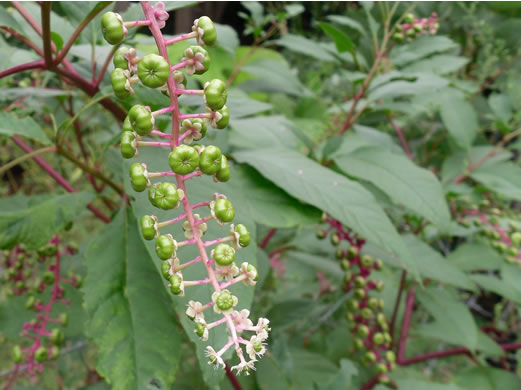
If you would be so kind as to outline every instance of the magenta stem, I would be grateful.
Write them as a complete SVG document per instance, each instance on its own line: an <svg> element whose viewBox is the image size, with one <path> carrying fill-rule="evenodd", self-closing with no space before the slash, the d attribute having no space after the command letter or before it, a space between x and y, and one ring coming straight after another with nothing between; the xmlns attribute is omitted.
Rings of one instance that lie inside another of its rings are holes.
<svg viewBox="0 0 521 390"><path fill-rule="evenodd" d="M138 141L137 144L138 146L145 147L151 147L149 146L156 147L170 147L170 142L154 141L149 142L143 141Z"/></svg>
<svg viewBox="0 0 521 390"><path fill-rule="evenodd" d="M161 228L180 221L185 218L186 218L186 214L184 212L177 217L170 220L165 221L160 223L158 223L158 227Z"/></svg>
<svg viewBox="0 0 521 390"><path fill-rule="evenodd" d="M182 264L178 267L172 270L175 272L178 270L180 270L190 266L197 263L201 261L201 256L199 256L194 259L188 262Z"/></svg>
<svg viewBox="0 0 521 390"><path fill-rule="evenodd" d="M150 178L163 177L174 177L177 175L173 172L155 172L151 173L148 173L148 177Z"/></svg>
<svg viewBox="0 0 521 390"><path fill-rule="evenodd" d="M192 209L201 208L199 207L209 206L210 202L209 201L205 201L203 202L197 203L192 205Z"/></svg>
<svg viewBox="0 0 521 390"><path fill-rule="evenodd" d="M182 121L184 119L195 118L211 118L212 113L197 113L195 114L183 114L179 115L179 117Z"/></svg>
<svg viewBox="0 0 521 390"><path fill-rule="evenodd" d="M164 41L165 46L168 46L184 40L197 37L197 33L193 32L184 34L178 36Z"/></svg>
<svg viewBox="0 0 521 390"><path fill-rule="evenodd" d="M246 279L246 277L244 274L235 278L230 281L226 282L220 284L221 289L224 289L229 287L230 286L240 282Z"/></svg>
<svg viewBox="0 0 521 390"><path fill-rule="evenodd" d="M176 92L179 95L183 94L190 95L202 95L204 94L204 90L193 90L177 89Z"/></svg>
<svg viewBox="0 0 521 390"><path fill-rule="evenodd" d="M186 60L170 67L170 69L172 72L176 70L181 69L190 64L194 61L191 60Z"/></svg>
<svg viewBox="0 0 521 390"><path fill-rule="evenodd" d="M188 180L195 177L203 175L201 171L197 171L190 174L184 175L183 178L184 181Z"/></svg>
<svg viewBox="0 0 521 390"><path fill-rule="evenodd" d="M166 107L153 112L152 113L152 114L154 117L162 114L169 113L175 110L175 107L169 106L170 107Z"/></svg>
<svg viewBox="0 0 521 390"><path fill-rule="evenodd" d="M212 246L218 244L222 242L232 241L235 238L230 236L231 237L220 238L210 241L206 241L203 243L205 248L206 247Z"/></svg>
<svg viewBox="0 0 521 390"><path fill-rule="evenodd" d="M170 134L166 133L157 130L153 130L149 133L152 135L158 136L164 138L170 138L171 136Z"/></svg>
<svg viewBox="0 0 521 390"><path fill-rule="evenodd" d="M150 21L148 20L137 20L139 21L134 21L124 22L124 26L128 28L143 26L147 26L150 25Z"/></svg>
<svg viewBox="0 0 521 390"><path fill-rule="evenodd" d="M226 317L222 317L222 318L211 323L207 324L207 328L210 329L211 329L226 322ZM230 344L231 346L231 343Z"/></svg>
<svg viewBox="0 0 521 390"><path fill-rule="evenodd" d="M214 217L210 215L211 216L204 217L204 218L200 220L196 220L196 226L200 225L201 224L205 223L213 219Z"/></svg>
<svg viewBox="0 0 521 390"><path fill-rule="evenodd" d="M180 137L179 135L178 142L180 143L187 137L190 135L194 134L193 133L192 131L188 131L184 132Z"/></svg>

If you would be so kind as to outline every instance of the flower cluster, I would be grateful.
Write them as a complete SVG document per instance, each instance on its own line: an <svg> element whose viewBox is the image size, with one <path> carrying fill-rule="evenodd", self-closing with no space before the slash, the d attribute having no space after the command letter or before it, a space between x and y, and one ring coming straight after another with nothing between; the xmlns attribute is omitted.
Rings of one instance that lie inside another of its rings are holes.
<svg viewBox="0 0 521 390"><path fill-rule="evenodd" d="M475 226L479 232L478 240L489 245L502 255L506 263L521 265L521 234L518 224L514 221L519 219L519 216L507 207L503 209L497 206L502 203L498 200L498 205L494 205L492 201L488 199L483 199L479 204L473 204L471 199L463 197L453 201L452 204L453 211L457 217L458 222L465 227Z"/></svg>
<svg viewBox="0 0 521 390"><path fill-rule="evenodd" d="M169 172L149 172L145 163L137 162L130 166L130 182L135 191L142 192L148 189L148 198L152 205L163 210L173 210L183 206L183 211L170 220L160 222L154 214L141 217L141 230L145 240L155 240L155 252L162 261L161 270L172 294L184 296L189 287L210 284L214 291L207 303L189 300L185 314L194 322L194 331L203 341L207 341L211 330L222 324L226 325L229 335L227 343L219 348L207 347L206 354L211 365L224 367L223 354L233 346L240 362L232 368L238 373L249 373L257 359L265 353L270 321L261 317L254 325L247 310L238 308L238 299L231 290L233 285L239 283L254 287L258 278L257 268L246 262L236 265L236 251L250 245L250 235L244 224L230 225L228 234L224 237L209 241L202 240L212 220L222 227L235 219L235 209L225 195L216 192L211 200L195 204L190 203L185 185L187 180L203 175L212 176L215 182L227 182L230 178L230 170L227 159L216 145L191 145L205 136L209 127L224 129L229 120L226 85L222 80L215 79L206 83L201 90L186 90L186 75L203 74L210 67L210 57L203 45L213 45L216 41L216 31L213 23L206 15L195 20L191 32L166 40L160 31L168 17L161 2L153 7L146 2L142 2L145 20L125 23L119 15L109 12L102 17L102 29L107 41L113 44L121 43L129 28L135 26L148 26L157 44L159 55L151 54L138 58L134 49L121 47L114 56L115 69L111 75L112 85L116 96L123 99L133 94L132 84L140 81L146 87L158 89L170 98L170 106L152 112L149 107L137 104L131 108L124 122L120 145L123 158L137 157L139 147L166 147L171 150L168 156ZM183 94L200 95L206 107L205 113L183 114L179 112L178 96ZM195 39L198 45L188 47L179 63L170 65L166 47L186 39ZM185 280L184 269L197 264L203 265L208 276L201 280ZM172 118L172 133L164 133L156 129L155 117L169 113ZM200 255L188 261L182 261L181 247L195 244ZM177 222L182 223L184 237L175 237L161 230ZM207 322L205 314L208 309L222 316L217 321ZM193 210L208 208L208 216L203 216ZM145 136L154 136L154 141L142 141ZM162 178L176 181L151 182ZM251 332L250 336L244 336L245 332Z"/></svg>
<svg viewBox="0 0 521 390"><path fill-rule="evenodd" d="M56 302L69 305L69 301L64 299L65 291L62 283L69 283L79 288L82 283L82 278L77 275L67 279L60 276L61 256L65 254L71 254L75 252L74 248L67 246L60 247L59 239L57 234L50 242L34 253L19 246L5 253L4 264L10 266L8 272L9 278L15 281L15 287L12 292L17 295L28 294L24 308L37 312L36 318L24 323L20 336L32 340L32 345L24 348L19 345L15 345L12 350L12 359L15 365L12 376L9 382L14 383L19 376L26 374L32 377L43 370L43 363L48 360L54 360L58 358L60 351L59 347L64 341L64 334L60 327L47 328L53 323L65 328L69 322L67 312L63 312L55 318L51 317L51 310ZM42 293L49 287L51 295L49 300L46 304L33 295ZM45 271L41 275L37 275L38 266L35 262L35 258L42 264L49 263L51 259L56 259L50 264L45 266ZM14 274L10 271L17 270Z"/></svg>
<svg viewBox="0 0 521 390"><path fill-rule="evenodd" d="M396 356L392 349L392 340L387 322L383 312L384 304L383 299L370 296L372 291L382 292L384 285L382 280L370 280L372 270L382 270L383 262L366 254L362 255L362 251L365 241L338 221L324 214L322 220L328 226L323 230L317 231L317 237L323 239L329 234L332 245L338 246L336 256L345 272L344 279L344 288L346 292L352 291L353 295L347 302L347 312L346 317L349 323L350 331L355 337L353 342L357 351L363 352L362 363L367 366L374 365L379 375L378 380L382 383L389 383L387 373L395 367ZM343 241L348 243L347 249L340 246Z"/></svg>
<svg viewBox="0 0 521 390"><path fill-rule="evenodd" d="M429 34L435 34L439 28L439 16L433 12L429 18L416 18L414 14L409 13L404 16L404 23L396 25L396 31L393 35L394 41L401 42L407 38L408 42L422 35Z"/></svg>

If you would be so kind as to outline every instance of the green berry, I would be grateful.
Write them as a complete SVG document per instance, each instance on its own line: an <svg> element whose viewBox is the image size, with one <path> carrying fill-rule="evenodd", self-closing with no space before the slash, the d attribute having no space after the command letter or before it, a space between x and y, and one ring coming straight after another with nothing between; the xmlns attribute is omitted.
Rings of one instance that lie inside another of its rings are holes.
<svg viewBox="0 0 521 390"><path fill-rule="evenodd" d="M48 257L55 256L57 252L56 245L52 244L45 244L45 245L38 249L37 252L39 256L44 257Z"/></svg>
<svg viewBox="0 0 521 390"><path fill-rule="evenodd" d="M352 273L350 271L346 271L344 275L344 283L350 283L350 282L352 278Z"/></svg>
<svg viewBox="0 0 521 390"><path fill-rule="evenodd" d="M374 352L370 351L369 351L365 353L363 359L366 364L372 364L376 362L376 356Z"/></svg>
<svg viewBox="0 0 521 390"><path fill-rule="evenodd" d="M383 363L379 363L374 367L376 367L376 371L380 374L383 374L387 372L387 368L385 364Z"/></svg>
<svg viewBox="0 0 521 390"><path fill-rule="evenodd" d="M29 296L24 305L25 309L31 309L35 306L36 300L37 299L33 296Z"/></svg>
<svg viewBox="0 0 521 390"><path fill-rule="evenodd" d="M149 184L148 173L145 165L141 163L136 163L131 164L129 171L131 182L132 187L135 191L140 192L144 191ZM128 132L124 132L123 134L129 134Z"/></svg>
<svg viewBox="0 0 521 390"><path fill-rule="evenodd" d="M11 354L12 359L15 364L18 364L22 362L22 358L23 358L21 347L19 345L15 345L12 349Z"/></svg>
<svg viewBox="0 0 521 390"><path fill-rule="evenodd" d="M194 21L194 23L197 28L201 28L204 32L202 38L203 43L206 45L211 46L215 44L217 37L217 33L214 24L210 18L206 16L202 16Z"/></svg>
<svg viewBox="0 0 521 390"><path fill-rule="evenodd" d="M143 237L147 240L151 240L155 238L158 234L157 223L157 217L153 216L146 215L141 218L141 227L143 235Z"/></svg>
<svg viewBox="0 0 521 390"><path fill-rule="evenodd" d="M172 183L168 182L161 183L157 183L149 188L149 198L152 204L156 207L165 210L169 210L178 207L180 199L180 193L176 186Z"/></svg>
<svg viewBox="0 0 521 390"><path fill-rule="evenodd" d="M123 132L129 131L133 131L134 130L130 121L130 119L128 115L127 115L124 120L123 122L122 129Z"/></svg>
<svg viewBox="0 0 521 390"><path fill-rule="evenodd" d="M394 352L390 350L389 350L385 352L385 357L388 362L393 363L396 361L396 356Z"/></svg>
<svg viewBox="0 0 521 390"><path fill-rule="evenodd" d="M154 119L149 108L139 104L133 106L129 111L128 117L129 115L130 124L137 134L144 136L148 135L152 130L154 126Z"/></svg>
<svg viewBox="0 0 521 390"><path fill-rule="evenodd" d="M215 176L219 182L226 182L230 180L231 175L229 166L227 160L226 156L222 155L221 162L218 170Z"/></svg>
<svg viewBox="0 0 521 390"><path fill-rule="evenodd" d="M340 236L335 232L330 236L330 240L332 245L337 246L340 242Z"/></svg>
<svg viewBox="0 0 521 390"><path fill-rule="evenodd" d="M51 337L50 335L51 342L55 345L60 345L63 343L64 339L64 335L60 328L54 328L51 332Z"/></svg>
<svg viewBox="0 0 521 390"><path fill-rule="evenodd" d="M350 298L347 302L346 304L349 311L354 312L352 311L357 311L359 308L359 303L357 299L355 298Z"/></svg>
<svg viewBox="0 0 521 390"><path fill-rule="evenodd" d="M356 350L362 350L364 347L364 341L362 339L356 338L353 340L353 344Z"/></svg>
<svg viewBox="0 0 521 390"><path fill-rule="evenodd" d="M316 232L316 237L319 239L324 239L326 236L326 232L321 230L320 230Z"/></svg>
<svg viewBox="0 0 521 390"><path fill-rule="evenodd" d="M170 276L169 280L170 284L170 290L174 295L178 295L182 293L181 285L182 283L182 279L180 276L173 274L175 275Z"/></svg>
<svg viewBox="0 0 521 390"><path fill-rule="evenodd" d="M354 282L357 287L361 288L365 287L366 283L366 282L365 278L359 275L355 277Z"/></svg>
<svg viewBox="0 0 521 390"><path fill-rule="evenodd" d="M161 263L161 273L164 278L164 279L169 280L171 276L170 272L171 270L171 264L167 261L165 261Z"/></svg>
<svg viewBox="0 0 521 390"><path fill-rule="evenodd" d="M46 284L51 284L53 283L55 279L55 275L53 272L49 271L45 271L42 275L42 281Z"/></svg>
<svg viewBox="0 0 521 390"><path fill-rule="evenodd" d="M383 334L379 332L376 332L373 336L373 340L374 344L379 345L383 344L385 342L385 338Z"/></svg>
<svg viewBox="0 0 521 390"><path fill-rule="evenodd" d="M369 327L365 325L361 325L358 327L357 334L362 338L366 338L369 334Z"/></svg>
<svg viewBox="0 0 521 390"><path fill-rule="evenodd" d="M102 32L105 39L109 44L115 45L119 43L123 40L126 33L123 24L122 20L119 14L112 12L106 12L101 18L101 22Z"/></svg>
<svg viewBox="0 0 521 390"><path fill-rule="evenodd" d="M40 363L42 363L48 359L48 351L45 347L41 346L35 351L34 355L34 359Z"/></svg>
<svg viewBox="0 0 521 390"><path fill-rule="evenodd" d="M124 99L128 98L131 94L130 88L128 88L128 73L122 69L117 68L112 71L111 76L111 82L113 90L116 96L120 99Z"/></svg>
<svg viewBox="0 0 521 390"><path fill-rule="evenodd" d="M133 131L124 131L121 135L120 144L120 148L121 154L124 158L128 159L136 156L138 152L137 147L137 134Z"/></svg>
<svg viewBox="0 0 521 390"><path fill-rule="evenodd" d="M363 267L371 267L373 263L373 259L372 257L368 255L365 255L361 257L360 262Z"/></svg>
<svg viewBox="0 0 521 390"><path fill-rule="evenodd" d="M235 212L232 203L228 199L220 198L215 201L214 212L216 217L219 221L224 223L231 222L235 216Z"/></svg>
<svg viewBox="0 0 521 390"><path fill-rule="evenodd" d="M384 287L384 282L380 280L375 282L375 289L379 292L383 291Z"/></svg>
<svg viewBox="0 0 521 390"><path fill-rule="evenodd" d="M198 153L193 147L186 145L178 145L169 155L169 164L172 171L176 173L181 175L185 175L193 172L199 165L200 158Z"/></svg>
<svg viewBox="0 0 521 390"><path fill-rule="evenodd" d="M354 295L359 299L363 299L365 297L366 293L364 289L362 288L356 288L354 291Z"/></svg>
<svg viewBox="0 0 521 390"><path fill-rule="evenodd" d="M343 270L347 270L350 269L351 265L351 264L348 259L343 259L341 262L341 267Z"/></svg>
<svg viewBox="0 0 521 390"><path fill-rule="evenodd" d="M349 259L353 259L357 257L359 255L359 251L356 247L352 246L348 248L347 252L347 256Z"/></svg>
<svg viewBox="0 0 521 390"><path fill-rule="evenodd" d="M229 121L229 111L226 105L225 105L220 109L215 112L221 114L221 118L216 122L216 128L221 129L223 129L228 125Z"/></svg>
<svg viewBox="0 0 521 390"><path fill-rule="evenodd" d="M407 13L404 18L404 22L408 24L409 24L413 23L415 18L414 14L410 13Z"/></svg>
<svg viewBox="0 0 521 390"><path fill-rule="evenodd" d="M513 234L512 232L511 239L515 246L521 246L521 232L514 232Z"/></svg>
<svg viewBox="0 0 521 390"><path fill-rule="evenodd" d="M220 168L222 159L222 154L219 148L215 146L211 145L208 146L201 152L199 164L200 170L205 174L210 175L215 175Z"/></svg>
<svg viewBox="0 0 521 390"><path fill-rule="evenodd" d="M234 229L236 233L239 233L239 245L242 247L247 247L250 243L250 235L245 225L241 224L237 224Z"/></svg>
<svg viewBox="0 0 521 390"><path fill-rule="evenodd" d="M155 245L155 249L156 253L161 260L166 260L172 257L176 248L173 238L171 234L161 235L156 238ZM170 265L168 264L170 270Z"/></svg>
<svg viewBox="0 0 521 390"><path fill-rule="evenodd" d="M113 59L113 63L115 68L119 68L125 70L129 69L128 59L125 55L129 52L130 49L128 47L122 46L115 53Z"/></svg>
<svg viewBox="0 0 521 390"><path fill-rule="evenodd" d="M146 86L150 88L157 88L165 84L167 80L170 73L170 68L168 62L162 56L154 54L149 54L142 58L138 65L138 76L141 82Z"/></svg>
<svg viewBox="0 0 521 390"><path fill-rule="evenodd" d="M58 359L58 358L60 354L60 350L57 346L53 346L51 350L50 360L54 360Z"/></svg>
<svg viewBox="0 0 521 390"><path fill-rule="evenodd" d="M223 311L226 311L232 308L234 304L234 300L232 295L227 291L223 291L217 296L216 300L216 304L219 309Z"/></svg>
<svg viewBox="0 0 521 390"><path fill-rule="evenodd" d="M199 322L196 322L195 325L195 332L199 337L203 337L206 327L203 323Z"/></svg>
<svg viewBox="0 0 521 390"><path fill-rule="evenodd" d="M397 42L402 42L404 38L404 34L401 32L397 32L393 34L393 40Z"/></svg>
<svg viewBox="0 0 521 390"><path fill-rule="evenodd" d="M62 327L67 327L68 323L68 314L66 313L61 313L59 316L59 322Z"/></svg>
<svg viewBox="0 0 521 390"><path fill-rule="evenodd" d="M235 250L230 246L226 244L222 243L216 246L213 253L213 258L216 262L218 264L222 266L226 266L232 264L235 258Z"/></svg>
<svg viewBox="0 0 521 390"><path fill-rule="evenodd" d="M209 82L205 84L204 95L205 101L208 107L214 111L222 108L225 104L227 100L227 93L226 86L225 82L219 79L214 79Z"/></svg>
<svg viewBox="0 0 521 390"><path fill-rule="evenodd" d="M361 310L361 316L366 320L368 320L372 318L373 317L373 313L371 309L366 307Z"/></svg>

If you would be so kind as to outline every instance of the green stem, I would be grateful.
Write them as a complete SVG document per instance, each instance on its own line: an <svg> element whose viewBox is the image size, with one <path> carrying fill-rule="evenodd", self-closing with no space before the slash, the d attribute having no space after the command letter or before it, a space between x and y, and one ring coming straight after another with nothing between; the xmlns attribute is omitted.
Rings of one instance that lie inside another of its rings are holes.
<svg viewBox="0 0 521 390"><path fill-rule="evenodd" d="M32 151L32 152L19 157L6 164L1 167L0 168L0 176L2 176L6 171L15 166L26 160L31 158L37 155L49 152L54 152L57 150L56 146L48 146L50 147L46 147Z"/></svg>

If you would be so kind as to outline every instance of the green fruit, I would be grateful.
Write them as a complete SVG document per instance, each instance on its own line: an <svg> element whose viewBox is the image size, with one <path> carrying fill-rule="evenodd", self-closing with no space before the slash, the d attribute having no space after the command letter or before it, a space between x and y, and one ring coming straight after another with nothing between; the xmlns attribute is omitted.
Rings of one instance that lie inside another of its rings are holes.
<svg viewBox="0 0 521 390"><path fill-rule="evenodd" d="M376 363L376 356L373 351L369 351L365 353L363 359L367 364L373 364L375 361Z"/></svg>
<svg viewBox="0 0 521 390"><path fill-rule="evenodd" d="M50 359L52 360L57 360L60 354L60 350L57 346L53 346L52 350L51 348L51 352Z"/></svg>
<svg viewBox="0 0 521 390"><path fill-rule="evenodd" d="M375 289L379 292L383 291L384 287L384 282L380 280L375 282Z"/></svg>
<svg viewBox="0 0 521 390"><path fill-rule="evenodd" d="M115 45L119 43L124 39L125 33L125 29L122 22L121 18L118 13L110 12L106 12L101 18L101 26L103 35L106 41L111 44Z"/></svg>
<svg viewBox="0 0 521 390"><path fill-rule="evenodd" d="M344 275L344 278L343 279L346 284L351 282L352 277L352 273L350 271L346 271Z"/></svg>
<svg viewBox="0 0 521 390"><path fill-rule="evenodd" d="M351 264L348 259L343 259L341 262L341 268L345 271L349 270L351 268Z"/></svg>
<svg viewBox="0 0 521 390"><path fill-rule="evenodd" d="M170 272L171 270L171 264L167 261L165 261L161 263L161 273L164 278L164 279L169 280L171 276Z"/></svg>
<svg viewBox="0 0 521 390"><path fill-rule="evenodd" d="M122 131L124 132L128 131L132 131L134 130L130 121L130 119L128 115L127 115L124 120L122 127Z"/></svg>
<svg viewBox="0 0 521 390"><path fill-rule="evenodd" d="M30 296L26 301L24 306L26 310L27 309L32 309L34 306L36 302L36 298L34 296Z"/></svg>
<svg viewBox="0 0 521 390"><path fill-rule="evenodd" d="M51 332L50 341L55 345L60 345L63 343L64 339L64 335L60 328L54 328Z"/></svg>
<svg viewBox="0 0 521 390"><path fill-rule="evenodd" d="M47 284L52 284L55 280L56 275L53 272L49 271L45 271L42 275L42 281Z"/></svg>
<svg viewBox="0 0 521 390"><path fill-rule="evenodd" d="M369 334L369 327L365 325L361 325L358 327L357 334L362 338L366 338Z"/></svg>
<svg viewBox="0 0 521 390"><path fill-rule="evenodd" d="M217 33L214 24L210 18L206 16L203 16L193 22L197 28L201 28L204 32L202 37L202 41L203 41L205 45L211 46L215 44L217 37Z"/></svg>
<svg viewBox="0 0 521 390"><path fill-rule="evenodd" d="M55 256L57 252L56 245L52 244L45 244L45 245L38 249L37 252L39 256L44 257L48 257Z"/></svg>
<svg viewBox="0 0 521 390"><path fill-rule="evenodd" d="M340 242L340 235L339 237L338 233L333 233L330 237L331 244L335 246L339 244Z"/></svg>
<svg viewBox="0 0 521 390"><path fill-rule="evenodd" d="M345 253L343 249L341 248L337 248L335 252L335 255L336 259L341 260L344 258L344 253Z"/></svg>
<svg viewBox="0 0 521 390"><path fill-rule="evenodd" d="M407 13L404 17L404 23L410 24L414 22L415 17L414 14L410 13Z"/></svg>
<svg viewBox="0 0 521 390"><path fill-rule="evenodd" d="M350 298L347 302L346 304L349 311L357 311L359 307L359 303L357 299L353 298Z"/></svg>
<svg viewBox="0 0 521 390"><path fill-rule="evenodd" d="M137 133L130 131L124 131L121 135L120 144L120 148L121 154L124 158L128 159L133 157L137 155Z"/></svg>
<svg viewBox="0 0 521 390"><path fill-rule="evenodd" d="M379 374L383 374L387 372L387 368L385 364L381 363L378 363L376 366L376 370Z"/></svg>
<svg viewBox="0 0 521 390"><path fill-rule="evenodd" d="M223 291L217 296L216 300L216 304L219 309L223 311L226 311L232 308L234 303L234 300L231 294L227 291Z"/></svg>
<svg viewBox="0 0 521 390"><path fill-rule="evenodd" d="M18 280L15 284L15 288L19 290L23 290L26 286L25 282L21 280Z"/></svg>
<svg viewBox="0 0 521 390"><path fill-rule="evenodd" d="M22 358L23 358L21 347L17 345L16 345L12 347L11 355L12 359L15 364L18 364L22 362Z"/></svg>
<svg viewBox="0 0 521 390"><path fill-rule="evenodd" d="M413 29L417 32L421 32L423 29L422 25L418 24L414 24L413 27Z"/></svg>
<svg viewBox="0 0 521 390"><path fill-rule="evenodd" d="M170 285L170 290L174 295L178 295L182 293L181 285L182 283L182 279L180 276L176 275L172 275L169 279Z"/></svg>
<svg viewBox="0 0 521 390"><path fill-rule="evenodd" d="M383 344L385 341L384 335L382 333L378 332L373 335L373 340L374 344L379 345Z"/></svg>
<svg viewBox="0 0 521 390"><path fill-rule="evenodd" d="M219 169L221 165L222 158L222 154L219 148L215 146L212 145L208 146L201 152L199 164L200 169L203 173L208 175L212 175L216 174Z"/></svg>
<svg viewBox="0 0 521 390"><path fill-rule="evenodd" d="M165 84L167 80L170 73L170 68L168 62L162 56L154 54L150 54L145 56L144 56L138 64L138 76L141 82L146 86L150 88L157 88Z"/></svg>
<svg viewBox="0 0 521 390"><path fill-rule="evenodd" d="M40 363L42 363L48 359L48 351L45 347L41 346L35 351L34 355L34 359Z"/></svg>
<svg viewBox="0 0 521 390"><path fill-rule="evenodd" d="M204 93L205 101L208 107L214 111L222 108L225 104L227 100L227 93L226 86L225 82L219 79L214 79L205 84Z"/></svg>
<svg viewBox="0 0 521 390"><path fill-rule="evenodd" d="M157 183L149 188L149 198L154 206L164 210L169 210L178 207L180 198L179 193L176 187L173 183L167 182Z"/></svg>
<svg viewBox="0 0 521 390"><path fill-rule="evenodd" d="M231 222L235 216L235 212L232 203L227 199L221 198L215 201L214 210L215 215L218 220L224 223Z"/></svg>
<svg viewBox="0 0 521 390"><path fill-rule="evenodd" d="M117 68L112 71L111 76L111 81L112 87L116 96L120 99L124 99L128 98L131 94L130 90L127 87L128 77L124 70L119 68Z"/></svg>
<svg viewBox="0 0 521 390"><path fill-rule="evenodd" d="M204 333L204 332L206 328L204 324L200 322L196 322L195 325L195 332L199 337L203 337Z"/></svg>
<svg viewBox="0 0 521 390"><path fill-rule="evenodd" d="M356 247L352 246L348 248L347 252L347 256L349 259L353 259L357 257L359 255L359 251Z"/></svg>
<svg viewBox="0 0 521 390"><path fill-rule="evenodd" d="M385 357L388 362L393 363L396 361L396 356L394 352L389 350L385 352Z"/></svg>
<svg viewBox="0 0 521 390"><path fill-rule="evenodd" d="M172 257L176 248L173 238L170 234L165 235L161 235L156 238L155 245L155 249L156 253L161 260L166 260ZM168 269L169 271L171 266L167 263L169 268Z"/></svg>
<svg viewBox="0 0 521 390"><path fill-rule="evenodd" d="M324 239L326 236L326 232L321 230L320 230L316 232L316 237L319 239Z"/></svg>
<svg viewBox="0 0 521 390"><path fill-rule="evenodd" d="M75 282L75 288L76 288L80 289L83 284L83 279L80 275L76 275L74 278Z"/></svg>
<svg viewBox="0 0 521 390"><path fill-rule="evenodd" d="M67 327L68 323L68 314L66 313L61 313L59 316L59 322L62 327Z"/></svg>
<svg viewBox="0 0 521 390"><path fill-rule="evenodd" d="M225 104L222 108L216 111L218 113L222 116L221 117L216 123L216 128L221 129L223 129L228 125L229 121L229 111L226 105Z"/></svg>
<svg viewBox="0 0 521 390"><path fill-rule="evenodd" d="M148 177L148 173L145 165L141 163L134 163L130 166L129 173L132 187L135 191L140 192L144 191L149 183ZM127 132L122 134L129 134Z"/></svg>
<svg viewBox="0 0 521 390"><path fill-rule="evenodd" d="M220 182L226 182L230 180L231 174L229 166L227 160L226 156L222 155L221 160L221 162L218 170L215 176Z"/></svg>
<svg viewBox="0 0 521 390"><path fill-rule="evenodd" d="M147 240L151 240L155 238L158 234L157 223L157 217L153 216L146 215L141 218L141 226L143 237Z"/></svg>
<svg viewBox="0 0 521 390"><path fill-rule="evenodd" d="M130 49L128 47L122 46L115 53L113 59L113 63L115 68L119 68L125 70L129 69L128 58L124 55L128 53Z"/></svg>
<svg viewBox="0 0 521 390"><path fill-rule="evenodd" d="M515 246L521 246L521 232L514 232L513 234L512 232L511 239Z"/></svg>
<svg viewBox="0 0 521 390"><path fill-rule="evenodd" d="M200 158L198 153L193 147L186 145L180 145L175 148L169 155L169 164L172 171L176 173L181 175L185 175L193 172L199 165Z"/></svg>
<svg viewBox="0 0 521 390"><path fill-rule="evenodd" d="M213 258L216 262L218 264L222 266L226 266L232 264L235 258L235 250L230 246L226 244L222 243L216 246L213 253Z"/></svg>
<svg viewBox="0 0 521 390"><path fill-rule="evenodd" d="M361 257L360 262L363 267L371 267L373 263L373 259L372 257L368 255L365 255Z"/></svg>
<svg viewBox="0 0 521 390"><path fill-rule="evenodd" d="M235 226L235 232L239 233L239 245L242 247L247 247L250 243L250 235L245 225L241 224L239 224Z"/></svg>
<svg viewBox="0 0 521 390"><path fill-rule="evenodd" d="M397 42L399 42L403 41L404 37L403 33L401 32L397 32L393 34L393 40Z"/></svg>
<svg viewBox="0 0 521 390"><path fill-rule="evenodd" d="M152 130L154 126L154 119L152 115L150 110L146 107L138 104L133 106L129 111L128 115L131 124L136 133L142 136L148 135Z"/></svg>
<svg viewBox="0 0 521 390"><path fill-rule="evenodd" d="M356 288L354 291L354 293L355 297L359 299L363 299L365 297L366 293L364 289L362 288Z"/></svg>
<svg viewBox="0 0 521 390"><path fill-rule="evenodd" d="M373 313L371 309L366 307L367 308L363 308L360 313L363 319L364 318L366 320L372 319Z"/></svg>
<svg viewBox="0 0 521 390"><path fill-rule="evenodd" d="M361 339L355 338L353 342L354 347L358 350L362 350L364 347L364 341Z"/></svg>
<svg viewBox="0 0 521 390"><path fill-rule="evenodd" d="M361 288L365 287L366 283L366 282L365 278L359 275L355 277L354 282L357 287Z"/></svg>

